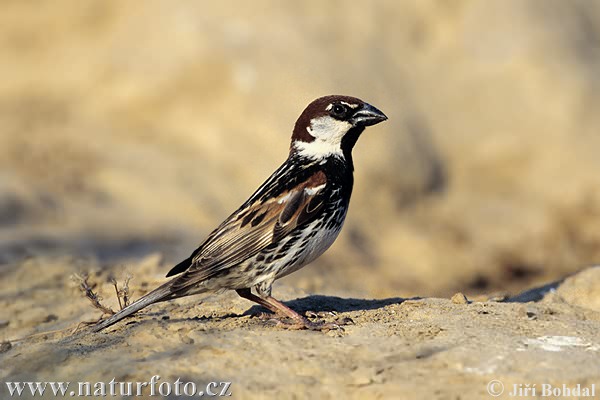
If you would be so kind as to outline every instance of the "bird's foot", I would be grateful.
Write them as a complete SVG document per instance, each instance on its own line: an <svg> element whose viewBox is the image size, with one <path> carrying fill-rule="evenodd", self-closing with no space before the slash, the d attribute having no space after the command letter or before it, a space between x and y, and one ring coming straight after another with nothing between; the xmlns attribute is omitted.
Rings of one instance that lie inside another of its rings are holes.
<svg viewBox="0 0 600 400"><path fill-rule="evenodd" d="M354 322L351 318L347 317L341 318L336 311L322 311L318 312L306 311L305 314L309 319L326 318L335 317L335 324L341 326L354 324Z"/></svg>
<svg viewBox="0 0 600 400"><path fill-rule="evenodd" d="M310 311L306 311L305 314L306 317L311 319L320 318L335 317L337 316L337 312L333 311L322 311L316 312Z"/></svg>
<svg viewBox="0 0 600 400"><path fill-rule="evenodd" d="M257 318L262 321L268 321L273 319L276 318L276 314L275 314L271 312L257 312L259 313L254 313L250 315L254 318Z"/></svg>
<svg viewBox="0 0 600 400"><path fill-rule="evenodd" d="M326 332L334 330L343 332L344 330L340 324L321 321L311 321L305 317L301 319L294 319L290 321L289 319L276 319L276 326L284 329L291 330L305 330L319 331Z"/></svg>
<svg viewBox="0 0 600 400"><path fill-rule="evenodd" d="M277 327L290 330L309 330L326 332L334 330L344 332L343 325L349 325L355 323L352 319L347 317L342 319L338 318L335 322L319 321L315 319L319 318L336 317L339 315L334 311L322 312L316 312L307 311L305 314L308 318L300 316L293 318L277 318L272 313L269 319L275 323Z"/></svg>
<svg viewBox="0 0 600 400"><path fill-rule="evenodd" d="M260 297L251 293L249 289L241 289L237 291L239 295L255 302L272 311L274 313L267 313L253 314L258 318L275 324L275 326L291 330L300 330L304 329L316 331L322 331L327 332L333 330L344 332L342 325L346 325L354 323L351 318L344 318L340 321L331 322L317 321L312 321L318 318L328 318L335 317L339 320L335 311L326 311L316 312L307 311L304 316L299 314L295 311L276 299L270 296Z"/></svg>
<svg viewBox="0 0 600 400"><path fill-rule="evenodd" d="M263 312L252 315L262 321L265 321L279 328L290 330L304 330L304 329L316 331L343 330L339 323L327 323L323 321L312 321L307 318L299 316L301 318L291 318L285 315L266 312ZM331 316L333 314L318 313L320 314L312 313L306 313L312 318L327 316Z"/></svg>

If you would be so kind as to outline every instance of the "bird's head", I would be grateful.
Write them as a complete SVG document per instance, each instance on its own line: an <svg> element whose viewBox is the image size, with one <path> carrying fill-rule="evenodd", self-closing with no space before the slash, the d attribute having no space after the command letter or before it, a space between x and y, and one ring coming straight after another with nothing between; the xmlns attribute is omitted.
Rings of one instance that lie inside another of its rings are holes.
<svg viewBox="0 0 600 400"><path fill-rule="evenodd" d="M346 96L332 95L319 98L308 105L296 122L292 137L291 153L314 159L325 159L330 156L349 157L352 149L365 127L387 120L385 114L369 104L357 98Z"/></svg>

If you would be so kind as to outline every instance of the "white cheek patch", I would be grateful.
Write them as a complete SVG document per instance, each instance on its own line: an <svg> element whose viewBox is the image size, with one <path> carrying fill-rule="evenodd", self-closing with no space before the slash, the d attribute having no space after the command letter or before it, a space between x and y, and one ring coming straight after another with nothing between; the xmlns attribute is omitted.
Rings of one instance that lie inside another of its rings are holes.
<svg viewBox="0 0 600 400"><path fill-rule="evenodd" d="M341 142L344 136L353 126L347 121L341 121L328 116L324 116L311 120L311 125L307 129L308 133L315 138L312 142L295 141L294 146L301 155L315 159L321 159L333 155L343 157L343 153L341 147Z"/></svg>

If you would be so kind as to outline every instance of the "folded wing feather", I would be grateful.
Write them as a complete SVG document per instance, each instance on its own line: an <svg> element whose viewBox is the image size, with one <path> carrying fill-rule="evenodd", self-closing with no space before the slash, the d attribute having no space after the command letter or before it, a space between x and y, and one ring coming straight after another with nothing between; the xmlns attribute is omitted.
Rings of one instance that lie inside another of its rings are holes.
<svg viewBox="0 0 600 400"><path fill-rule="evenodd" d="M301 184L265 202L257 202L245 209L239 210L231 216L216 229L193 255L190 260L190 266L173 284L173 288L177 290L194 285L213 276L223 270L234 266L253 256L270 245L277 242L295 228L311 221L316 216L323 205L322 194L327 182L325 174L319 171Z"/></svg>

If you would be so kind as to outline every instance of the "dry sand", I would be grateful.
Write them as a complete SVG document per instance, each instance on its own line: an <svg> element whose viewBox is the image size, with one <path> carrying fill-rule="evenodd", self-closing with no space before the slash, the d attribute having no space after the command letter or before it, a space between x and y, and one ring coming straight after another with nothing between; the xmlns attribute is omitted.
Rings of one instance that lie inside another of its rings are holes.
<svg viewBox="0 0 600 400"><path fill-rule="evenodd" d="M275 293L298 311L322 312L324 320L345 323L342 330L322 332L284 330L257 316L262 310L231 292L204 298L193 297L153 306L136 316L100 333L91 333L83 326L73 334L79 322L96 318L100 315L65 277L82 266L66 260L43 264L46 277L38 274L41 260L31 260L2 275L4 281L17 289L0 293L2 316L1 338L12 340L2 348L0 381L74 381L100 382L149 381L153 375L160 375L161 382L195 382L200 388L213 381L230 382L233 398L320 398L471 399L488 398L487 385L493 380L501 381L508 393L514 385L536 384L541 392L543 384L589 387L600 384L600 308L596 289L600 284L600 267L590 268L567 279L501 302L493 299L473 301L458 293L451 299L435 298L392 298L372 300L359 298L311 295L279 285ZM99 287L106 304L115 307L116 298L105 271L90 277L90 281L103 282ZM160 269L157 256L131 267L150 274ZM136 277L129 285L140 295L159 281L136 283ZM0 388L3 398L8 398L7 387Z"/></svg>

